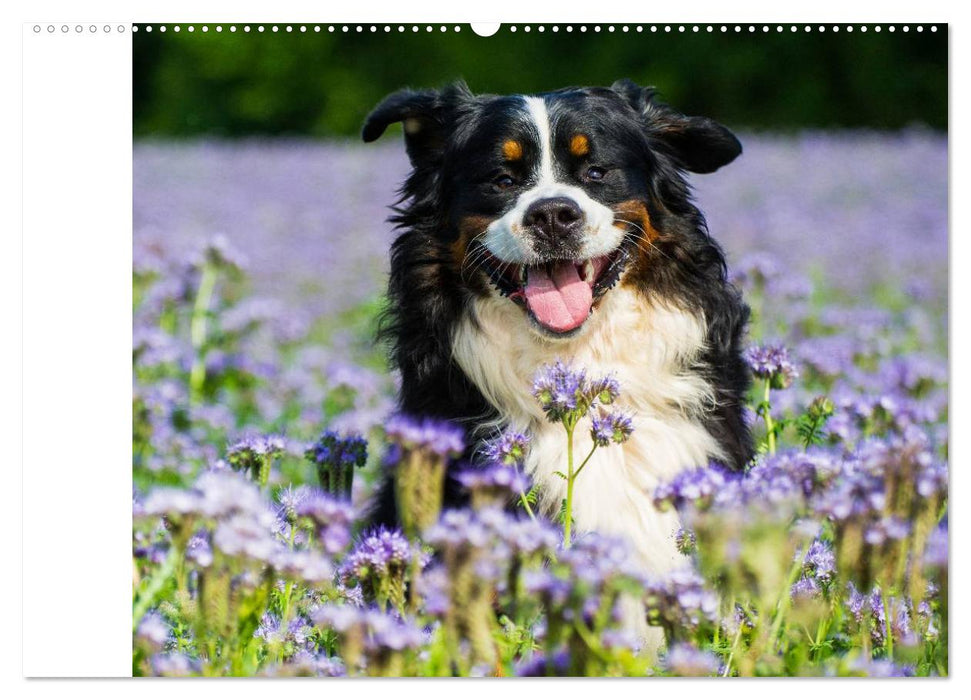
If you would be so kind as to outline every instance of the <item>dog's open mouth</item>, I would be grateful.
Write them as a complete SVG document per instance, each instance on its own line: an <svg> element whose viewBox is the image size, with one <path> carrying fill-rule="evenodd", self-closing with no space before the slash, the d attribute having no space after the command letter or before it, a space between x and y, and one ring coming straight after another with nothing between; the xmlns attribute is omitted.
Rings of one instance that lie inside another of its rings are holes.
<svg viewBox="0 0 971 700"><path fill-rule="evenodd" d="M557 335L568 334L578 329L592 313L595 301L616 284L630 257L630 245L623 245L606 255L584 260L558 259L532 265L505 262L486 251L484 267L491 281L500 293L522 307L544 330Z"/></svg>

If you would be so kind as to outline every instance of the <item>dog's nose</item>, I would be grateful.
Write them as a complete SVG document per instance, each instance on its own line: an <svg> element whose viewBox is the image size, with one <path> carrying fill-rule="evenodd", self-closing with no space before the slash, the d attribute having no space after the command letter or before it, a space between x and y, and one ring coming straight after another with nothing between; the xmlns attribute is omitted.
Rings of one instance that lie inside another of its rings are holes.
<svg viewBox="0 0 971 700"><path fill-rule="evenodd" d="M565 197L552 197L538 200L529 206L523 218L523 224L545 238L553 240L563 237L578 230L583 224L584 215L575 201Z"/></svg>

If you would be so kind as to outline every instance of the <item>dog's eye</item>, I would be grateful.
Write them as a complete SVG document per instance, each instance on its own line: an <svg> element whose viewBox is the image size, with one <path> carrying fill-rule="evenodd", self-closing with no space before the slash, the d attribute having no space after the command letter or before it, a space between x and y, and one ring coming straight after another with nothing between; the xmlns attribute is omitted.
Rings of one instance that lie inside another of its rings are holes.
<svg viewBox="0 0 971 700"><path fill-rule="evenodd" d="M589 168L588 168L585 174L586 179L598 181L603 179L606 174L606 169L594 166Z"/></svg>
<svg viewBox="0 0 971 700"><path fill-rule="evenodd" d="M496 187L500 190L505 190L515 185L515 180L511 176L503 174L497 177L493 182Z"/></svg>

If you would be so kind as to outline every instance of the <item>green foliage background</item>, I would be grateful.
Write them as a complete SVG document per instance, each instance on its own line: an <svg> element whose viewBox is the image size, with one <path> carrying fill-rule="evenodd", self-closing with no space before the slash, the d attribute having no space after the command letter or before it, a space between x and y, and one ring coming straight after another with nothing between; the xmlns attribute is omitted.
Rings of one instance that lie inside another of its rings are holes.
<svg viewBox="0 0 971 700"><path fill-rule="evenodd" d="M530 93L572 85L608 85L621 76L657 86L666 100L687 113L712 116L735 128L776 129L855 127L893 129L919 123L936 129L947 129L947 26L941 25L937 31L872 31L805 31L801 24L796 31L755 31L705 31L642 32L573 31L511 32L506 25L494 37L478 37L466 24L461 30L405 32L353 31L290 33L256 32L215 32L211 24L209 32L138 32L133 39L133 113L135 137L306 135L325 137L355 137L366 114L384 95L403 86L429 87L464 78L475 92Z"/></svg>

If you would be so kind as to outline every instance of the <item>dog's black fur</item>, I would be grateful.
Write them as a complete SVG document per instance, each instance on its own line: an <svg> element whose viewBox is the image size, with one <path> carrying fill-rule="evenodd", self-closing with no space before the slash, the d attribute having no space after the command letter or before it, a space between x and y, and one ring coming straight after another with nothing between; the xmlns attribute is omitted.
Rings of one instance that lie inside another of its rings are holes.
<svg viewBox="0 0 971 700"><path fill-rule="evenodd" d="M494 175L509 164L498 163L495 144L525 128L519 98L473 94L460 82L442 90L400 91L385 98L368 117L362 131L365 142L377 139L392 122L405 122L406 147L413 169L402 188L392 221L401 232L392 245L388 305L379 334L390 343L392 364L401 372L400 410L408 414L446 418L465 427L469 435L476 425L498 414L452 359L451 336L464 310L477 295L489 294L489 278L483 274L464 279L461 268L469 220L480 222L500 217L516 200L516 187L496 188ZM730 162L741 153L741 144L726 128L707 118L685 116L655 99L655 90L622 80L609 88L569 88L545 95L551 120L566 120L593 137L601 161L610 163L614 175L597 182L574 178L596 201L612 207L633 201L642 204L654 245L642 247L620 282L702 314L706 324L706 348L692 370L705 375L716 389L717 406L703 418L707 429L730 457L730 467L741 469L752 456L752 442L741 408L751 379L741 355L741 343L749 312L738 291L727 282L726 263L720 246L709 237L704 218L692 201L684 172L709 173ZM377 499L375 521L390 523L396 520L392 488L385 487ZM456 506L463 497L450 479L445 502Z"/></svg>

